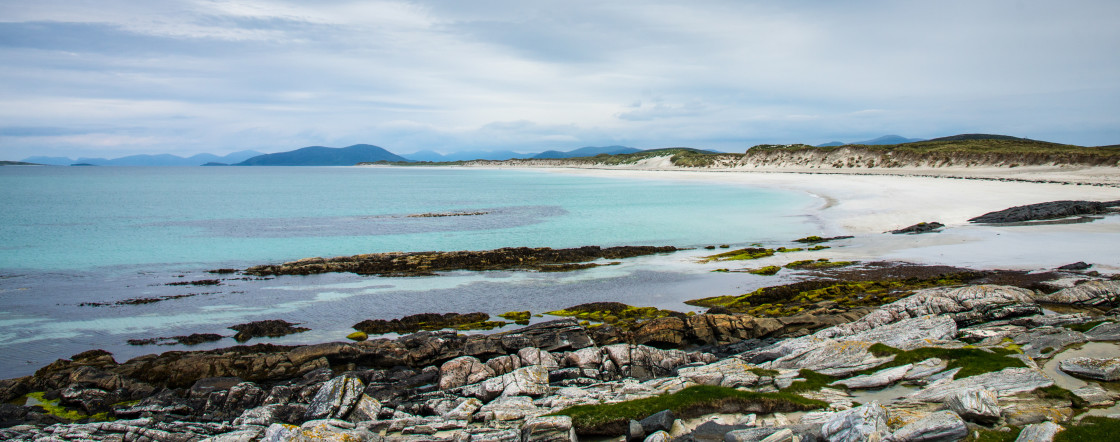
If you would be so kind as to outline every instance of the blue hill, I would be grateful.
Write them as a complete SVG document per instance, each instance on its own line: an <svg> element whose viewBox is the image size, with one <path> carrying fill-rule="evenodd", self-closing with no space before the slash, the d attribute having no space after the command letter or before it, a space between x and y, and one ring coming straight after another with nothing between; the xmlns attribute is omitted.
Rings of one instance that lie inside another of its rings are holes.
<svg viewBox="0 0 1120 442"><path fill-rule="evenodd" d="M335 148L320 146L311 146L287 152L259 155L236 164L240 166L352 166L362 162L395 161L405 162L409 160L376 146L365 144L358 144L341 148Z"/></svg>
<svg viewBox="0 0 1120 442"><path fill-rule="evenodd" d="M210 154L199 154L186 158L169 154L159 154L153 155L145 154L122 157L113 159L99 158L79 158L75 160L65 157L50 157L40 156L30 157L22 161L53 165L67 165L79 163L103 166L200 166L207 163L217 162L226 163L236 163L262 154L258 151L245 150L222 156Z"/></svg>
<svg viewBox="0 0 1120 442"><path fill-rule="evenodd" d="M616 146L594 147L590 146L577 149L570 151L564 152L553 150L543 152L532 157L532 158L537 159L575 158L580 157L589 157L604 154L608 154L613 155L639 152L639 149L628 147L614 145Z"/></svg>

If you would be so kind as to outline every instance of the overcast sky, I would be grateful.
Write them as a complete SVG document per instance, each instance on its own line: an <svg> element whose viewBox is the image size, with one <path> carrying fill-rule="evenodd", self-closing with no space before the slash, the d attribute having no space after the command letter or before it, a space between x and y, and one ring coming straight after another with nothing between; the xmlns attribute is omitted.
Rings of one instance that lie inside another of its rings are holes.
<svg viewBox="0 0 1120 442"><path fill-rule="evenodd" d="M618 144L643 148L685 146L738 152L758 143L856 141L888 134L927 138L964 133L996 133L1081 145L1120 144L1120 1L897 1L492 1L482 0L408 1L3 0L0 9L0 159L18 159L33 155L114 157L139 153L227 153L248 148L272 153L310 145L376 144L395 152L510 149L524 152Z"/></svg>

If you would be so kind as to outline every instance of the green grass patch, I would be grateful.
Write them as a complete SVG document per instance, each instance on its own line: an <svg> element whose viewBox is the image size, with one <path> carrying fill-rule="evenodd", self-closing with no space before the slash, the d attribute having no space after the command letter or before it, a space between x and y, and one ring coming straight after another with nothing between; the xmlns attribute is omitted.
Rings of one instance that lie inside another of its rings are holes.
<svg viewBox="0 0 1120 442"><path fill-rule="evenodd" d="M1084 409L1089 408L1089 403L1083 399L1075 395L1071 391L1056 385L1053 385L1048 387L1039 388L1035 390L1035 394L1041 398L1046 399L1055 399L1068 401L1074 409Z"/></svg>
<svg viewBox="0 0 1120 442"><path fill-rule="evenodd" d="M1096 441L1116 440L1117 436L1120 435L1120 419L1114 419L1098 416L1085 416L1079 423L1072 425L1064 425L1066 429L1058 433L1055 438L1055 442Z"/></svg>
<svg viewBox="0 0 1120 442"><path fill-rule="evenodd" d="M751 367L747 370L754 374L761 377L775 377L779 375L779 371L777 370L760 368L758 367Z"/></svg>
<svg viewBox="0 0 1120 442"><path fill-rule="evenodd" d="M763 275L768 276L777 274L782 268L778 266L766 266L760 268L748 270L748 273L759 275Z"/></svg>
<svg viewBox="0 0 1120 442"><path fill-rule="evenodd" d="M894 360L883 365L866 370L856 374L869 374L887 368L918 362L935 357L946 361L948 369L961 368L954 378L959 379L981 374L998 371L1008 368L1023 367L1027 366L1020 360L1010 356L1018 353L1015 349L997 348L984 349L976 348L966 348L952 349L927 347L906 351L878 343L872 345L868 350L874 355L880 357L895 355Z"/></svg>
<svg viewBox="0 0 1120 442"><path fill-rule="evenodd" d="M672 410L675 416L686 419L713 413L765 413L803 411L827 407L827 403L784 392L780 393L767 393L749 392L723 387L702 385L690 387L674 394L609 404L585 405L570 407L553 414L571 416L574 427L579 435L603 435L612 436L624 434L629 420L640 420L663 410Z"/></svg>
<svg viewBox="0 0 1120 442"><path fill-rule="evenodd" d="M794 382L788 387L780 391L787 393L797 393L811 391L817 391L842 378L826 375L807 369L801 369L799 372L799 377L805 380ZM842 385L833 388L843 389L847 389Z"/></svg>
<svg viewBox="0 0 1120 442"><path fill-rule="evenodd" d="M968 437L963 441L970 442L1013 442L1017 439L1021 429L1018 427L1010 427L1010 431L1001 431L982 428L978 428L970 431Z"/></svg>

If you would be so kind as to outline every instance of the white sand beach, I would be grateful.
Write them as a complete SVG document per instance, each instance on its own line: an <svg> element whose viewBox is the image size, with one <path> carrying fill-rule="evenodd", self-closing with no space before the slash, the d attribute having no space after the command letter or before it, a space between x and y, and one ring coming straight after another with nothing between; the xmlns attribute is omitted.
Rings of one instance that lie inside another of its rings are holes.
<svg viewBox="0 0 1120 442"><path fill-rule="evenodd" d="M703 171L620 169L542 168L548 172L622 178L717 182L803 191L821 198L820 206L811 212L821 221L823 235L855 235L854 239L837 242L838 247L819 252L814 256L836 259L891 260L985 268L1023 269L1028 270L1050 268L1078 261L1090 262L1103 272L1120 272L1120 216L1110 216L1088 223L1020 226L990 226L970 224L968 219L990 212L1021 205L1062 200L1120 201L1120 188L1109 185L1102 186L920 176L852 174L817 174L736 170L707 170ZM920 235L891 235L883 232L933 220L947 225L940 232ZM1102 182L1110 183L1120 178L1120 170L1093 171L1108 178ZM972 172L978 176L1000 178L995 176ZM786 258L773 257L775 264ZM760 260L757 265L770 265Z"/></svg>

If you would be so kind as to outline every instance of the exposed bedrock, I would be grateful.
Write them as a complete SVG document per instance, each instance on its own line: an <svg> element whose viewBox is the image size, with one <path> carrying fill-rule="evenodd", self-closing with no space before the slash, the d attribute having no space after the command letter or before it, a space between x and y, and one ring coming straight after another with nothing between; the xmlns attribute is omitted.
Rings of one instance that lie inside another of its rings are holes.
<svg viewBox="0 0 1120 442"><path fill-rule="evenodd" d="M971 223L1001 224L1058 219L1076 216L1097 215L1115 213L1120 207L1120 200L1105 202L1083 201L1057 201L1018 206L999 211L989 213L970 219Z"/></svg>

